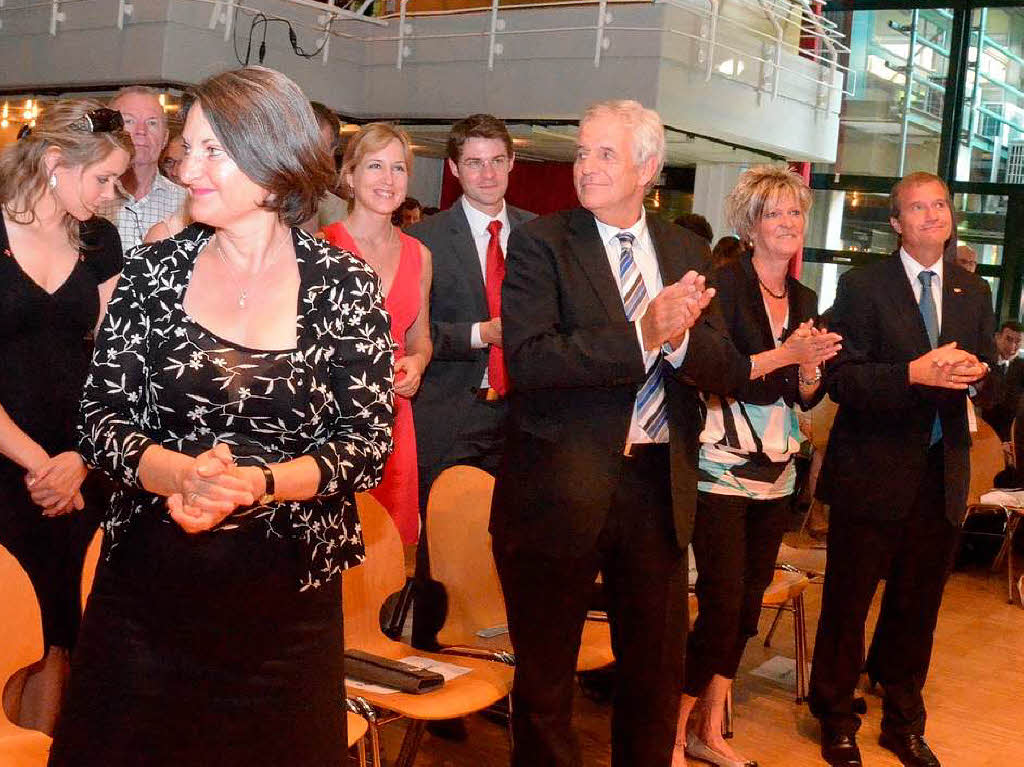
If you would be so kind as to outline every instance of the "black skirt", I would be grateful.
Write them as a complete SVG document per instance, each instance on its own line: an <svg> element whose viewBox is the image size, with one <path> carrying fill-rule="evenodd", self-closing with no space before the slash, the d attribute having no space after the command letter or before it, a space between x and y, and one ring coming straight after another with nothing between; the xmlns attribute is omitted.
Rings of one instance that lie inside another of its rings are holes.
<svg viewBox="0 0 1024 767"><path fill-rule="evenodd" d="M281 767L338 767L344 758L347 741L343 700L343 638L340 577L318 589L299 592L299 558L294 542L268 535L267 526L251 522L235 529L188 535L162 513L136 525L107 558L102 556L73 658L69 693L51 749L50 765L133 765L207 765L221 767L263 764Z"/></svg>

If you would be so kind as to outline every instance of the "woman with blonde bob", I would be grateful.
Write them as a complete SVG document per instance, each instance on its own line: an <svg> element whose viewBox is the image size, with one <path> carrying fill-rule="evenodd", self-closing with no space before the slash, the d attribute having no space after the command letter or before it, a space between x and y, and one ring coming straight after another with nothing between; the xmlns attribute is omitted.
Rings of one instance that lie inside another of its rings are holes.
<svg viewBox="0 0 1024 767"><path fill-rule="evenodd" d="M385 467L383 481L372 493L393 516L404 543L416 543L419 523L417 452L411 400L417 391L424 371L433 353L429 327L429 298L432 275L430 251L417 240L405 234L392 223L392 215L405 201L413 164L413 155L409 135L389 123L370 123L350 138L345 150L341 172L342 196L348 200L350 216L327 227L324 234L329 242L354 253L364 260L380 277L385 297L385 308L391 319L391 333L396 345L394 374L395 414L393 437L394 449Z"/></svg>
<svg viewBox="0 0 1024 767"><path fill-rule="evenodd" d="M99 204L114 198L117 179L129 166L134 148L118 113L90 100L63 100L46 105L31 128L23 128L21 138L0 152L0 495L0 542L19 560L31 579L41 606L46 656L28 673L15 719L25 726L51 733L67 673L69 652L77 639L80 612L79 587L85 550L97 526L105 497L75 448L74 421L88 367L90 346L87 340L102 319L122 265L121 246L116 228L94 215Z"/></svg>
<svg viewBox="0 0 1024 767"><path fill-rule="evenodd" d="M841 337L816 328L817 295L790 275L790 262L801 254L811 194L801 178L784 167L758 166L744 172L726 200L727 219L746 248L743 255L714 269L712 282L734 345L753 360L750 383L733 397L705 394L706 420L700 439L698 497L693 536L699 610L686 652L686 684L680 710L673 767L683 766L687 755L723 767L751 767L757 763L738 755L721 736L725 702L748 638L756 635L763 593L770 582L786 523L795 481L794 457L802 440L794 407L811 408L823 395L821 365L838 353ZM687 722L696 707L695 722Z"/></svg>
<svg viewBox="0 0 1024 767"><path fill-rule="evenodd" d="M254 67L216 75L195 87L184 127L185 155L180 174L189 191L193 223L176 236L131 250L101 331L83 397L79 444L86 461L120 480L105 520L104 546L76 650L67 702L51 750L50 765L176 765L335 767L346 754L341 574L365 556L353 494L377 484L390 444L392 350L378 279L360 260L299 230L332 180L333 172L308 102L294 82L272 70Z"/></svg>

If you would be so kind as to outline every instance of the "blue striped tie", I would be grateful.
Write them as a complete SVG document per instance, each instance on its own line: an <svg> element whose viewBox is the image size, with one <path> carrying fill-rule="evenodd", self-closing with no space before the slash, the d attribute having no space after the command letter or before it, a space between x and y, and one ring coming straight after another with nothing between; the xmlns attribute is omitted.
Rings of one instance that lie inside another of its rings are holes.
<svg viewBox="0 0 1024 767"><path fill-rule="evenodd" d="M659 354L638 393L635 408L636 418L643 431L655 442L667 442L669 435L664 387L662 379L662 356ZM628 232L620 232L616 236L621 245L619 271L620 281L620 290L627 319L632 322L642 317L649 303L647 291L633 255L634 235Z"/></svg>
<svg viewBox="0 0 1024 767"><path fill-rule="evenodd" d="M928 269L919 273L918 278L922 286L921 297L919 303L919 309L924 322L932 349L937 348L939 336L939 325L937 309L931 289L931 280L937 275ZM933 425L930 446L936 444L942 437L941 421L937 413Z"/></svg>

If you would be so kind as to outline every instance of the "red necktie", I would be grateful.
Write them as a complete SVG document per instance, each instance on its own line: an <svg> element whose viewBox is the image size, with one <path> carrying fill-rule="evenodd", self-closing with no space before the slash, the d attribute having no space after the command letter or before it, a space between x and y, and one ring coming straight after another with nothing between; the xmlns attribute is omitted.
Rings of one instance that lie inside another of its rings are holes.
<svg viewBox="0 0 1024 767"><path fill-rule="evenodd" d="M487 230L490 234L486 255L485 289L488 307L491 318L501 317L501 288L505 273L505 264L500 239L501 221L493 220L488 225ZM508 392L508 382L502 347L491 344L488 361L488 379L490 387L503 397Z"/></svg>

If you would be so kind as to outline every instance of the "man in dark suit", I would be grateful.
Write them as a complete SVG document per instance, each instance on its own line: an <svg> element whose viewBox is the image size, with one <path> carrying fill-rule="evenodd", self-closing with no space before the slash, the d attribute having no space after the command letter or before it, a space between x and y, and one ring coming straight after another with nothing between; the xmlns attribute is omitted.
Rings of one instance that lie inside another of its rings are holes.
<svg viewBox="0 0 1024 767"><path fill-rule="evenodd" d="M412 645L429 650L436 646L436 634L444 618L444 597L438 585L430 580L425 531L425 513L430 487L441 471L456 464L469 464L495 474L502 454L507 406L501 385L492 386L488 376L491 358L501 354L502 332L500 316L489 308L487 288L488 250L492 242L500 251L492 254L492 259L503 258L511 231L534 215L506 204L504 198L514 161L513 143L504 123L491 115L477 114L453 124L447 146L449 168L463 187L463 194L451 207L409 228L408 233L425 243L433 255L433 278L430 297L430 323L434 354L414 403L420 491L421 537L417 550L416 585ZM501 224L496 235L487 230L493 220Z"/></svg>
<svg viewBox="0 0 1024 767"><path fill-rule="evenodd" d="M1010 446L1012 425L1017 413L1024 382L1024 361L1018 356L1024 327L1017 321L1004 321L995 336L995 344L997 359L992 368L991 382L994 389L994 400L990 406L981 410L982 417L989 423L1000 437L1008 460L1012 460L1012 451Z"/></svg>
<svg viewBox="0 0 1024 767"><path fill-rule="evenodd" d="M822 722L822 756L831 765L861 765L855 734L860 722L853 710L854 690L862 667L865 619L880 578L886 578L885 592L866 670L884 689L881 744L896 754L905 765L939 765L924 739L925 709L921 692L927 675L937 615L966 504L969 476L969 437L966 407L969 386L985 392L986 360L992 360L994 319L988 283L942 258L943 245L952 233L951 203L947 186L933 174L915 173L898 182L891 193L891 224L900 238L901 250L884 260L849 272L840 279L830 328L843 335L843 350L827 376L829 394L839 406L819 482L819 496L831 506L823 602L815 646L810 693L811 710Z"/></svg>
<svg viewBox="0 0 1024 767"><path fill-rule="evenodd" d="M719 316L707 308L713 295L696 271L707 269L708 246L696 236L644 212L644 193L657 179L664 158L664 133L658 114L631 100L593 105L582 118L573 178L583 207L537 219L512 232L502 299L505 356L512 381L508 443L496 484L491 521L494 552L506 602L510 634L517 661L513 694L513 764L519 767L577 766L583 764L571 723L575 662L596 575L601 572L617 662L612 729L612 764L621 767L668 765L673 748L687 632L686 552L695 506L698 435L704 422L697 390L732 391L750 377L750 361L733 348Z"/></svg>

